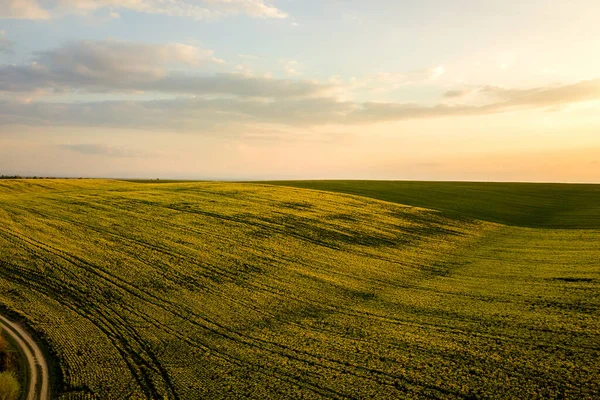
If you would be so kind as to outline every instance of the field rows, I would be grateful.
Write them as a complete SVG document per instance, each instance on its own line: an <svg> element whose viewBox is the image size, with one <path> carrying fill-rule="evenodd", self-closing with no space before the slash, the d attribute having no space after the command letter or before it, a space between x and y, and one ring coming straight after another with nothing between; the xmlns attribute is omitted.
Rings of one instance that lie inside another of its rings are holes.
<svg viewBox="0 0 600 400"><path fill-rule="evenodd" d="M82 181L0 185L0 303L25 317L58 356L65 386L59 389L64 399L172 398L400 398L514 397L524 393L546 397L585 397L597 392L600 326L597 316L600 249L588 243L600 239L599 231L551 231L550 235L534 229L512 228L465 218L449 218L437 212L344 195L247 184L202 183L152 185L118 182ZM569 259L548 252L558 244L573 243ZM546 268L536 268L540 261L548 264Z"/></svg>

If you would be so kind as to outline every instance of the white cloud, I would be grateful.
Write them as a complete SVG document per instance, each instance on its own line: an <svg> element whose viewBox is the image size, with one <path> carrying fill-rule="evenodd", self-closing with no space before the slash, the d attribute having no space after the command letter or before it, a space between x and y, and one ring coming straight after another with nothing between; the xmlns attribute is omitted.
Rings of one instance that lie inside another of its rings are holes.
<svg viewBox="0 0 600 400"><path fill-rule="evenodd" d="M236 71L241 74L247 76L253 76L254 74L252 67L245 63L241 63L243 64L238 64L236 67Z"/></svg>
<svg viewBox="0 0 600 400"><path fill-rule="evenodd" d="M101 9L108 9L111 15L118 15L118 10L130 10L143 13L192 18L200 20L220 18L226 16L243 14L256 18L287 18L287 14L275 7L267 4L262 0L49 0L42 3L46 6L43 8L37 0L1 0L4 2L0 6L0 18L43 19L63 14L74 13L84 14L91 13Z"/></svg>
<svg viewBox="0 0 600 400"><path fill-rule="evenodd" d="M50 17L49 12L42 8L36 0L2 0L0 3L0 19L46 19Z"/></svg>
<svg viewBox="0 0 600 400"><path fill-rule="evenodd" d="M434 81L438 79L443 76L446 72L446 68L442 65L433 68L428 71L429 73L429 80L433 80Z"/></svg>
<svg viewBox="0 0 600 400"><path fill-rule="evenodd" d="M207 5L218 13L225 15L243 13L253 17L262 18L287 18L287 14L273 6L266 5L263 0L206 0Z"/></svg>
<svg viewBox="0 0 600 400"><path fill-rule="evenodd" d="M295 60L282 60L281 63L283 65L283 69L285 73L288 77L293 77L298 76L303 74L298 70L299 63Z"/></svg>

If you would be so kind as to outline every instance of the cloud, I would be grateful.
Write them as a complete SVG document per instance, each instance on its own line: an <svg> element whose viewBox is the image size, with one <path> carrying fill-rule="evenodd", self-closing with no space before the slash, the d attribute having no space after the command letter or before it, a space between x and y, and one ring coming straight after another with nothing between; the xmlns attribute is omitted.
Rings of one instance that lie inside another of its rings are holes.
<svg viewBox="0 0 600 400"><path fill-rule="evenodd" d="M298 71L298 67L299 65L298 61L294 60L283 60L280 62L283 66L283 68L285 72L288 77L292 77L301 75L302 73Z"/></svg>
<svg viewBox="0 0 600 400"><path fill-rule="evenodd" d="M43 9L36 0L3 0L0 4L0 19L48 19L50 16L49 12Z"/></svg>
<svg viewBox="0 0 600 400"><path fill-rule="evenodd" d="M446 68L442 65L438 66L410 71L408 72L381 72L359 79L355 78L351 79L347 86L351 90L367 90L376 93L382 93L394 91L406 86L413 85L431 84L440 78L445 74Z"/></svg>
<svg viewBox="0 0 600 400"><path fill-rule="evenodd" d="M215 8L219 12L226 15L231 14L237 14L241 12L253 17L262 18L279 18L277 19L287 18L288 15L284 12L272 6L267 5L261 0L211 0L206 2Z"/></svg>
<svg viewBox="0 0 600 400"><path fill-rule="evenodd" d="M524 107L547 107L558 106L572 103L598 99L600 94L600 79L582 81L574 84L558 86L542 87L522 90L488 86L481 89L483 93L503 100L495 106L501 108Z"/></svg>
<svg viewBox="0 0 600 400"><path fill-rule="evenodd" d="M79 103L36 102L20 103L13 101L0 101L0 125L61 126L84 126L117 127L148 129L169 129L185 131L208 131L221 130L227 126L256 123L266 123L307 126L315 124L322 124L344 119L355 105L338 101L330 98L286 98L275 100L269 100L257 98L221 98L217 99L195 98L181 98L177 99L145 101L114 101Z"/></svg>
<svg viewBox="0 0 600 400"><path fill-rule="evenodd" d="M0 30L0 54L3 53L12 53L13 51L14 42L10 40L6 37L6 31L2 30Z"/></svg>
<svg viewBox="0 0 600 400"><path fill-rule="evenodd" d="M445 92L443 96L446 98L460 98L465 96L467 95L472 91L461 89L458 89L454 90L449 90Z"/></svg>
<svg viewBox="0 0 600 400"><path fill-rule="evenodd" d="M105 40L101 41L85 41L71 42L55 50L40 52L36 62L54 70L68 71L72 67L89 70L95 72L114 74L131 73L139 74L143 76L149 74L153 76L163 74L163 68L174 66L185 66L196 67L208 63L223 63L223 60L216 58L213 51L190 45L178 43L160 44L151 44L114 40Z"/></svg>
<svg viewBox="0 0 600 400"><path fill-rule="evenodd" d="M422 80L434 81L442 77L446 72L446 68L442 65L418 71L413 72L413 80L420 76Z"/></svg>
<svg viewBox="0 0 600 400"><path fill-rule="evenodd" d="M177 43L163 45L135 43L112 40L72 42L56 49L39 53L29 65L8 65L0 66L0 91L14 93L44 90L51 92L85 91L90 92L120 92L147 91L174 94L209 95L231 95L249 97L274 97L315 96L326 92L331 89L331 85L307 81L296 81L229 73L197 74L199 68L208 65L217 65L223 62L215 57L213 51Z"/></svg>
<svg viewBox="0 0 600 400"><path fill-rule="evenodd" d="M144 154L140 152L127 148L100 144L65 144L60 146L61 148L80 153L87 155L100 155L114 157L134 157L143 156Z"/></svg>
<svg viewBox="0 0 600 400"><path fill-rule="evenodd" d="M21 65L17 66L7 65L0 67L0 90L16 92L50 88L56 90L65 90L71 87L82 89L89 87L104 87L117 86L124 82L131 86L139 82L158 79L166 75L166 65L197 65L204 59L211 58L211 52L202 52L195 47L179 44L155 45L108 40L95 42L89 41L72 42L51 51L40 52L30 65Z"/></svg>
<svg viewBox="0 0 600 400"><path fill-rule="evenodd" d="M600 78L561 86L541 87L530 89L509 89L494 87L485 87L480 90L497 97L497 101L482 105L475 106L471 105L452 105L440 104L432 106L424 106L407 104L385 103L366 103L357 111L353 115L356 122L378 122L409 119L491 114L522 109L535 109L557 107L580 102L600 99Z"/></svg>
<svg viewBox="0 0 600 400"><path fill-rule="evenodd" d="M179 74L174 74L162 80L148 84L145 89L173 93L184 93L202 95L231 95L245 97L284 98L293 97L312 97L327 93L330 90L330 86L310 81L299 81L262 77L250 76L243 74L220 73L209 76L203 76Z"/></svg>
<svg viewBox="0 0 600 400"><path fill-rule="evenodd" d="M600 80L590 80L564 86L510 91L511 95L501 100L481 106L439 104L434 106L394 103L362 103L342 101L332 97L285 97L274 99L252 97L198 98L184 98L168 100L140 101L115 101L84 103L62 103L36 102L25 104L7 100L0 103L0 125L22 124L27 125L61 125L166 129L202 132L216 131L235 125L242 128L246 124L276 124L303 127L332 124L352 125L377 123L410 119L482 115L532 108L544 108L590 100L600 99Z"/></svg>
<svg viewBox="0 0 600 400"><path fill-rule="evenodd" d="M473 88L449 90L444 93L444 97L451 99L464 97L473 93L481 94L492 100L492 103L474 108L488 111L505 110L513 108L535 108L554 107L579 102L598 99L600 91L600 79L592 79L566 85L556 85L526 89L521 89L507 88L495 86L485 86Z"/></svg>
<svg viewBox="0 0 600 400"><path fill-rule="evenodd" d="M0 94L5 100L0 102L0 124L96 126L140 128L147 129L218 130L225 126L262 123L301 126L332 124L366 124L409 119L491 114L519 109L538 108L552 109L567 104L600 98L600 79L584 81L568 85L518 89L489 86L468 89L483 96L488 103L481 105L453 104L444 100L433 106L406 103L358 102L340 96L349 86L335 79L328 83L255 76L244 73L207 72L223 63L210 50L183 44L148 44L111 40L71 42L52 50L37 53L30 64L0 66ZM39 101L40 94L47 96L53 93L99 93L112 94L149 92L181 98L149 101L118 101L61 103L55 98L47 102ZM429 82L439 78L446 70L442 67L434 67L400 75L381 74L377 76L377 83L387 88L414 82ZM464 89L445 92L445 100L463 96L468 93ZM296 63L282 64L293 69Z"/></svg>
<svg viewBox="0 0 600 400"><path fill-rule="evenodd" d="M235 68L236 73L208 73L208 69L214 71L225 61L216 57L213 51L180 43L162 44L151 44L112 40L95 41L73 41L53 49L36 53L29 64L0 66L0 92L23 93L42 90L47 93L82 92L120 93L129 92L158 92L167 94L222 95L270 97L324 96L335 91L339 95L364 90L374 93L391 91L410 84L428 84L439 78L446 69L440 66L402 73L380 73L363 79L346 82L339 80L324 83L295 79L302 74L297 60L280 60L280 66L289 79L277 79L267 75L261 76L254 74L250 62L239 63ZM252 56L239 56L250 60Z"/></svg>
<svg viewBox="0 0 600 400"><path fill-rule="evenodd" d="M3 5L0 5L0 18L43 19L72 13L81 14L92 13L102 9L108 9L109 13L116 13L120 10L129 10L142 13L153 14L158 14L176 17L185 17L199 20L214 19L222 17L241 14L256 18L274 18L279 19L288 17L286 13L273 6L268 5L262 0L123 0L49 0L42 3L47 7L43 9L37 0L3 0Z"/></svg>

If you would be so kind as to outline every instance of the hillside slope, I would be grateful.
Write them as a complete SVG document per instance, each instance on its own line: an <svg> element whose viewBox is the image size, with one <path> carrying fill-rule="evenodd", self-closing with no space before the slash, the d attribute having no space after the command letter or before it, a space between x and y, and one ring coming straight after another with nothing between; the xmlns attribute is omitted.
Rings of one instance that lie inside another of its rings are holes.
<svg viewBox="0 0 600 400"><path fill-rule="evenodd" d="M43 336L59 359L64 379L61 399L164 398L454 398L542 396L588 396L600 390L597 380L600 328L597 318L600 250L594 245L600 238L596 230L553 231L541 234L538 230L509 227L361 197L262 185L217 183L145 184L83 180L79 181L9 182L0 184L0 304L23 317Z"/></svg>
<svg viewBox="0 0 600 400"><path fill-rule="evenodd" d="M392 202L439 210L455 215L460 215L509 225L527 227L566 228L600 228L600 185L582 184L499 183L471 182L430 182L408 181L335 181L283 181L263 182L269 184L344 193L368 197Z"/></svg>

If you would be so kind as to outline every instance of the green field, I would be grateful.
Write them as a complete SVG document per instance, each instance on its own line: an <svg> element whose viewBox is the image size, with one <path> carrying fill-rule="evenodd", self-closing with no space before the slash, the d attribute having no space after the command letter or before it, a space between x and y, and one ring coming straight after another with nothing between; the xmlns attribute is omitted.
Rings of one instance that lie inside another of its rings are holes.
<svg viewBox="0 0 600 400"><path fill-rule="evenodd" d="M278 181L268 183L278 185L337 192L369 197L386 201L440 210L453 215L462 215L508 225L539 228L600 228L600 185L578 184L487 183L481 182L430 182L408 181Z"/></svg>
<svg viewBox="0 0 600 400"><path fill-rule="evenodd" d="M353 194L249 183L144 183L98 180L0 180L0 302L7 311L22 316L46 343L59 364L62 383L55 391L60 399L339 398L596 398L600 392L600 186L580 185L462 184L402 182L290 182L284 184Z"/></svg>

